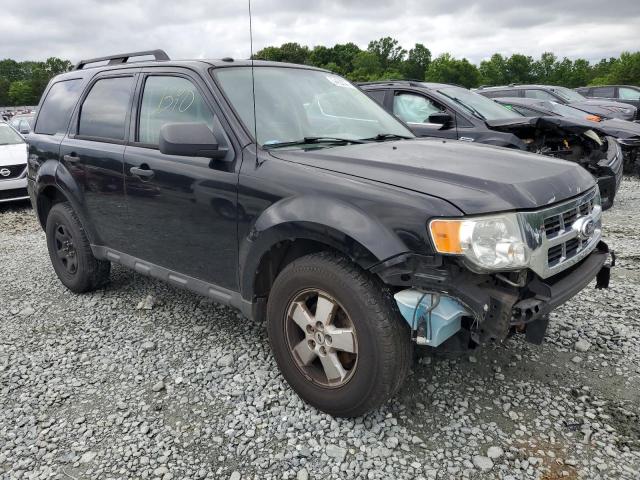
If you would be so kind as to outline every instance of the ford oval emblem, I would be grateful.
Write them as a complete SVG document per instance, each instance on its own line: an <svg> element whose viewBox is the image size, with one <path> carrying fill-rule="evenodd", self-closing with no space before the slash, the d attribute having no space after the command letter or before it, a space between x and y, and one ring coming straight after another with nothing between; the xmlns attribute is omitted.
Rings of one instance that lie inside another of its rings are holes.
<svg viewBox="0 0 640 480"><path fill-rule="evenodd" d="M588 239L592 237L596 229L596 224L592 218L588 217L580 217L572 224L572 229L576 231L579 237L584 240Z"/></svg>

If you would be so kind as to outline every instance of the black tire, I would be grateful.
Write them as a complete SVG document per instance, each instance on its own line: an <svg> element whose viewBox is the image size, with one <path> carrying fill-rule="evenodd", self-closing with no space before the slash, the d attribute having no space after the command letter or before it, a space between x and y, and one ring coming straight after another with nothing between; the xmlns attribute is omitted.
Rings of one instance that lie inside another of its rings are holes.
<svg viewBox="0 0 640 480"><path fill-rule="evenodd" d="M46 233L49 255L54 269L61 282L70 290L76 293L85 293L96 289L109 282L110 262L97 259L93 256L87 236L75 212L68 202L62 202L54 205L50 211L46 223ZM64 253L60 253L63 248Z"/></svg>
<svg viewBox="0 0 640 480"><path fill-rule="evenodd" d="M379 280L363 271L348 259L330 252L322 252L304 256L285 267L275 280L269 296L267 310L267 325L269 340L278 366L285 379L302 399L316 408L334 416L345 417L359 416L382 405L400 389L408 373L412 359L412 345L409 328L403 320L392 297ZM357 361L346 383L336 386L322 386L302 370L292 350L288 327L290 308L301 293L310 289L318 289L332 296L349 319L357 339Z"/></svg>

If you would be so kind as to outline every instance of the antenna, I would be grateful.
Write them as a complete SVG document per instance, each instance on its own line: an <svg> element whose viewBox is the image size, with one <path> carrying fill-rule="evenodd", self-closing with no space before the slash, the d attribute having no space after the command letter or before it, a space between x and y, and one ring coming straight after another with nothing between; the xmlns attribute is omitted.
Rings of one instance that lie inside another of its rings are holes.
<svg viewBox="0 0 640 480"><path fill-rule="evenodd" d="M251 71L252 83L253 110L254 122L254 135L256 143L256 157L255 161L257 166L259 166L257 144L258 144L257 127L256 109L255 86L254 63L253 42L252 23L251 0L248 0L249 20L250 46Z"/></svg>

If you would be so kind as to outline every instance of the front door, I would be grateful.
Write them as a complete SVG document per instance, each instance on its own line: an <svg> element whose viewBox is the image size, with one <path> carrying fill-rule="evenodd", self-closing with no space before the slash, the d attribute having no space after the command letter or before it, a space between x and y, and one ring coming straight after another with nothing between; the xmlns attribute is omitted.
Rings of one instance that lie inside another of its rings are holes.
<svg viewBox="0 0 640 480"><path fill-rule="evenodd" d="M438 113L447 113L446 108L433 100L421 94L405 91L396 91L393 98L393 114L406 122L415 135L422 137L437 137L442 138L457 139L457 134L453 118L449 125L445 125L429 122L430 115Z"/></svg>
<svg viewBox="0 0 640 480"><path fill-rule="evenodd" d="M132 139L125 152L125 185L129 216L129 243L125 252L152 264L232 290L237 290L237 220L238 212L237 191L238 175L236 171L235 153L214 109L215 101L207 95L204 83L185 72L177 72L158 74L151 71L143 75L135 103ZM213 162L206 158L165 155L158 148L161 127L168 123L193 123L205 123L211 130L220 146L229 150L226 160Z"/></svg>

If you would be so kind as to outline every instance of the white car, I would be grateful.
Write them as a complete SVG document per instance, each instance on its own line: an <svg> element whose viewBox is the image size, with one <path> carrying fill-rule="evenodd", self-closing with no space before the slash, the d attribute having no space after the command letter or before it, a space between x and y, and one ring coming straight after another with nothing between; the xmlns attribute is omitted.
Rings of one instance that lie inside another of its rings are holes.
<svg viewBox="0 0 640 480"><path fill-rule="evenodd" d="M6 123L0 122L0 203L28 199L27 184L27 145L22 137L16 130Z"/></svg>

